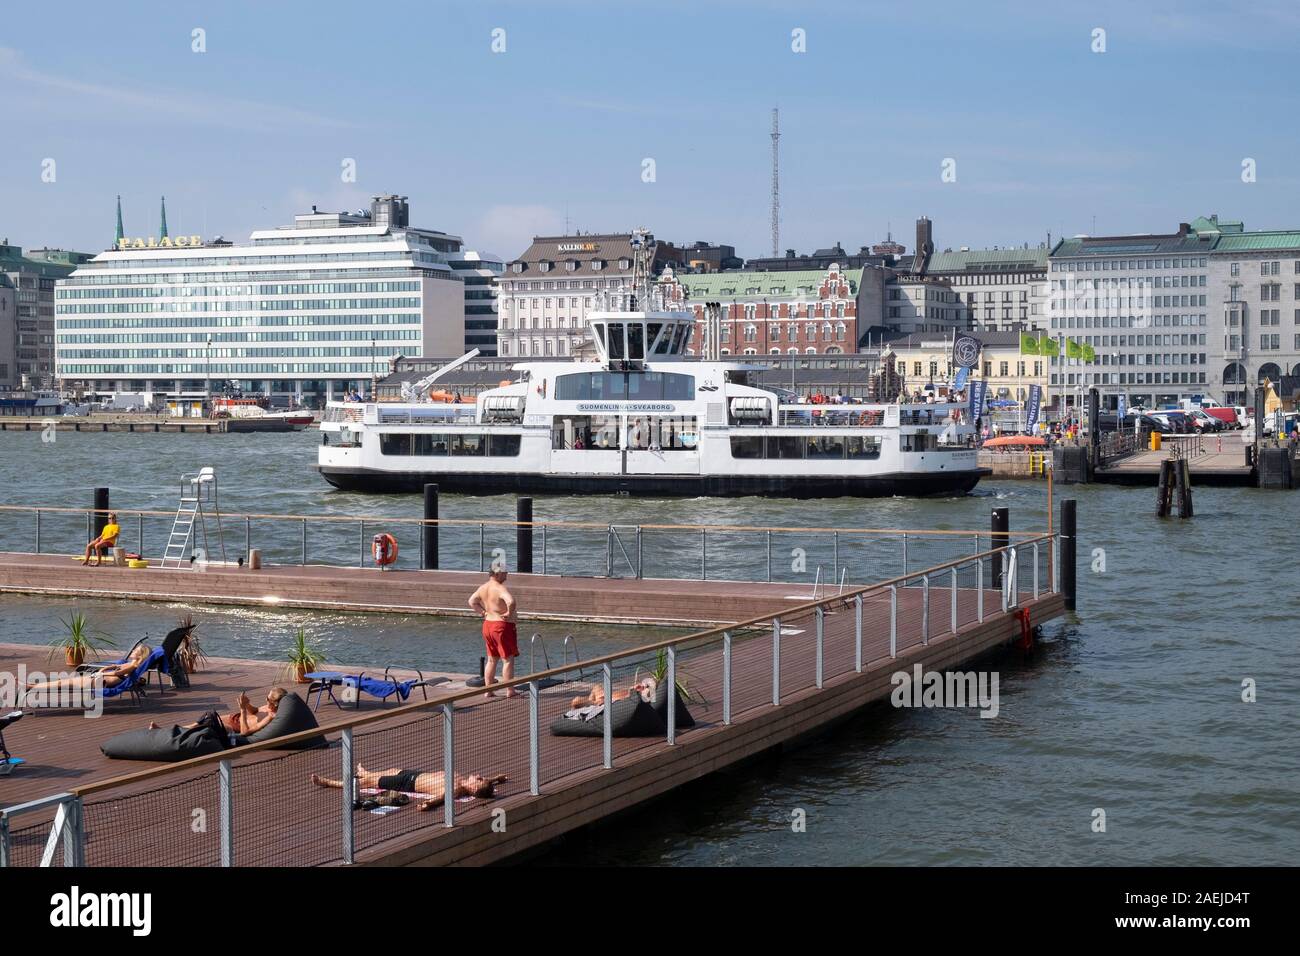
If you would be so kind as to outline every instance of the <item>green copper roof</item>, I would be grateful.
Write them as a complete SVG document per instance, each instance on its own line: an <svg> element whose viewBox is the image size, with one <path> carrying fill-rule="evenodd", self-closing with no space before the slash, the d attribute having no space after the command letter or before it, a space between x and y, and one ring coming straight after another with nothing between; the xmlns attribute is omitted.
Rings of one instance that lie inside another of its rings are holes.
<svg viewBox="0 0 1300 956"><path fill-rule="evenodd" d="M1048 261L1048 251L1044 246L1030 249L991 249L937 252L932 255L926 269L926 273L958 273L1014 271L1018 269L1046 269Z"/></svg>
<svg viewBox="0 0 1300 956"><path fill-rule="evenodd" d="M814 296L826 277L826 270L794 270L790 271L739 271L678 275L677 279L685 289L690 300L697 301L735 297L773 295L796 296L800 288L808 290L805 295ZM842 274L848 282L851 295L857 296L863 269L842 269Z"/></svg>
<svg viewBox="0 0 1300 956"><path fill-rule="evenodd" d="M1221 236L1214 250L1217 253L1239 251L1270 250L1283 250L1300 248L1300 230L1279 230L1270 231L1247 232L1239 234Z"/></svg>

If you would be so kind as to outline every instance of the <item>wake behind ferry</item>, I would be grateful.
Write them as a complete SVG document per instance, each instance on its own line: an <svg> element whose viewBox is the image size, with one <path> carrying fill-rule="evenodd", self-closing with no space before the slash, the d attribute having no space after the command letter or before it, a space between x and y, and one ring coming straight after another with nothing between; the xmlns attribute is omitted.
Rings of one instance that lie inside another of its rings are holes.
<svg viewBox="0 0 1300 956"><path fill-rule="evenodd" d="M480 393L472 404L432 401L428 392L437 379L478 353L472 352L406 388L401 403L329 402L322 423L317 469L328 482L341 489L371 492L413 492L432 482L448 493L624 494L654 496L775 496L792 498L955 495L971 491L984 472L977 466L976 435L963 403L810 405L783 390L749 384L759 367L733 361L697 361L684 355L694 318L687 312L628 310L590 313L595 360L534 361L515 364L516 380Z"/></svg>

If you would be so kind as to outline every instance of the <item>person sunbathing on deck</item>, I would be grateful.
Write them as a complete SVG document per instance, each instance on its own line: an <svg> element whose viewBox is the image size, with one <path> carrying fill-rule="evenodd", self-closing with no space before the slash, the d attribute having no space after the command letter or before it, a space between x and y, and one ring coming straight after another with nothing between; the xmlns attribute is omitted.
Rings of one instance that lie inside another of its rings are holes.
<svg viewBox="0 0 1300 956"><path fill-rule="evenodd" d="M612 695L614 702L628 698L634 693L638 693L647 703L653 703L657 686L657 680L650 676L639 681L626 690L614 690ZM603 684L593 684L587 696L573 698L571 702L571 709L575 710L604 704L604 695Z"/></svg>
<svg viewBox="0 0 1300 956"><path fill-rule="evenodd" d="M181 729L195 729L203 726L220 727L228 733L249 736L266 726L276 714L280 702L287 693L283 688L275 687L266 695L266 702L261 708L253 708L246 694L242 692L236 702L236 711L221 716L217 710L210 711L197 721L184 725L180 725ZM151 721L147 729L154 730L160 729L160 725Z"/></svg>
<svg viewBox="0 0 1300 956"><path fill-rule="evenodd" d="M431 772L393 768L378 772L368 771L358 764L354 777L356 790L374 789L423 794L431 798L420 803L417 809L424 811L435 809L443 804L445 798L444 771ZM479 774L470 774L463 777L458 774L454 776L453 799L469 796L485 799L493 798L495 786L507 781L507 775L486 776ZM310 780L318 786L339 789L343 787L342 781L325 778L313 773Z"/></svg>
<svg viewBox="0 0 1300 956"><path fill-rule="evenodd" d="M127 658L121 664L114 664L95 671L50 681L29 681L26 690L52 696L54 692L70 689L87 689L102 681L102 687L114 687L130 676L152 653L151 647L141 644L132 650Z"/></svg>

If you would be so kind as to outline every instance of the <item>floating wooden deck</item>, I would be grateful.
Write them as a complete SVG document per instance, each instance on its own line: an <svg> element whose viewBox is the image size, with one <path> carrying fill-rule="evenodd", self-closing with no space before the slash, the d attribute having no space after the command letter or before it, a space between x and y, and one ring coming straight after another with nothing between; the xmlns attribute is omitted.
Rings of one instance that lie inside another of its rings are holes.
<svg viewBox="0 0 1300 956"><path fill-rule="evenodd" d="M1206 445L1215 450L1188 458L1193 485L1250 486L1255 485L1255 472L1245 461L1245 447L1238 438L1224 438L1221 453L1213 439L1206 439ZM1113 461L1094 471L1094 481L1122 484L1154 485L1158 483L1161 462L1171 457L1170 450L1140 451Z"/></svg>
<svg viewBox="0 0 1300 956"><path fill-rule="evenodd" d="M255 606L277 606L358 611L469 615L468 598L486 577L480 572L365 569L317 565L273 565L254 571L236 567L210 566L205 570L82 566L69 556L0 552L0 592ZM509 585L518 602L521 618L605 623L698 626L738 621L812 600L812 585L716 581L568 577L511 573Z"/></svg>
<svg viewBox="0 0 1300 956"><path fill-rule="evenodd" d="M807 610L783 632L779 667L774 668L773 643L768 633L752 633L732 646L731 723L722 722L722 653L717 644L679 654L678 669L708 706L690 706L698 725L679 730L673 746L661 738L616 739L611 770L601 766L602 739L550 736L545 727L569 706L573 684L544 690L540 697L539 794L530 793L528 699L469 699L456 704L454 723L456 771L507 774L496 799L456 804L456 826L445 828L441 811L421 813L412 805L384 815L352 813L357 863L380 865L481 865L511 859L578 828L644 803L690 781L819 731L892 692L891 674L920 664L927 670L954 668L999 649L1020 635L1020 621L1000 609L998 591L983 592L984 621L978 621L978 590L957 589L958 629L947 627L952 592L935 587L929 590L932 636L921 638L922 589L899 590L897 657L890 657L890 594L874 591L863 598L863 670L855 670L855 626L852 605L830 606L825 615L821 688L816 686L815 636ZM47 713L25 718L11 733L10 747L31 764L0 788L0 797L34 797L37 791L92 785L84 800L87 865L216 865L221 851L215 825L198 833L192 822L218 819L217 765L210 759L159 778L95 788L111 772L122 774L148 765L111 763L96 755L99 740L118 728L197 713L268 674L270 665L218 661L196 677L194 689L139 708L120 700L94 725L79 715ZM341 860L341 792L312 786L309 775L340 776L340 748L326 749L286 753L264 751L234 758L232 770L234 861L237 865L329 865ZM370 769L443 767L441 710L407 708L355 730L354 761ZM49 823L19 818L13 832L14 862L27 866L39 857ZM1022 602L1037 623L1063 614L1063 596L1045 593L1036 599L1021 593ZM40 649L9 649L3 659L11 667ZM353 715L325 703L319 711L326 720ZM773 671L779 672L779 703L773 703Z"/></svg>

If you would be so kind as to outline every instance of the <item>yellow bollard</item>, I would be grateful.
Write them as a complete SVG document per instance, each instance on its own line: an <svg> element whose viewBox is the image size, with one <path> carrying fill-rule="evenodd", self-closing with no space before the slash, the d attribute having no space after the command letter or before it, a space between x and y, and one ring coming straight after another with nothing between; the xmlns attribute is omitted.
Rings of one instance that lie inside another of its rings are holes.
<svg viewBox="0 0 1300 956"><path fill-rule="evenodd" d="M1162 444L1162 437L1160 432L1153 430L1150 434L1150 449L1153 451L1157 451L1161 450Z"/></svg>

